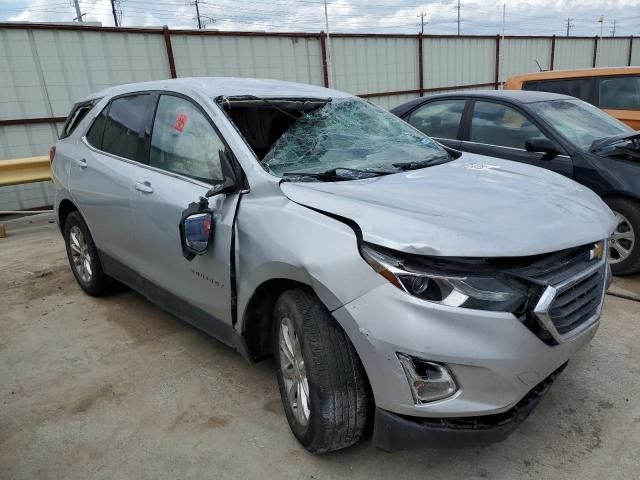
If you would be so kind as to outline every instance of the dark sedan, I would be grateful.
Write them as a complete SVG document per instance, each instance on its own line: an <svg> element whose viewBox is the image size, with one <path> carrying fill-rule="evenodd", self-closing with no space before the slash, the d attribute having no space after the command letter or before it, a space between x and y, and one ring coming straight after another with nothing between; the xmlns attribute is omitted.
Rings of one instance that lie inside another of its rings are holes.
<svg viewBox="0 0 640 480"><path fill-rule="evenodd" d="M617 216L618 223L609 243L609 257L613 272L619 275L640 272L640 134L596 107L572 97L549 93L525 91L477 91L442 94L416 99L394 108L390 111L449 148L522 162L556 171L590 188L602 197Z"/></svg>

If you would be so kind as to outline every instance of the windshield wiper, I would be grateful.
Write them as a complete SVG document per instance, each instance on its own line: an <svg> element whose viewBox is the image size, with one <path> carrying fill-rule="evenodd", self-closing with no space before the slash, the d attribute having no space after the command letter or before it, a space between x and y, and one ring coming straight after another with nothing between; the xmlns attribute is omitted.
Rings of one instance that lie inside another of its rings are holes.
<svg viewBox="0 0 640 480"><path fill-rule="evenodd" d="M357 179L368 178L396 173L393 171L369 170L342 167L338 167L321 172L287 172L283 173L282 177L309 177L321 180L322 181L345 180L353 180ZM344 175L337 172L342 171L356 173L356 175Z"/></svg>
<svg viewBox="0 0 640 480"><path fill-rule="evenodd" d="M634 132L630 132L628 133L615 135L601 138L593 141L590 147L590 153L596 153L604 147L612 145L616 143L628 140L632 140L640 136L640 131L636 131Z"/></svg>
<svg viewBox="0 0 640 480"><path fill-rule="evenodd" d="M411 161L407 162L393 163L392 165L400 170L405 171L418 169L440 164L447 162L451 159L448 157L439 156L423 160Z"/></svg>

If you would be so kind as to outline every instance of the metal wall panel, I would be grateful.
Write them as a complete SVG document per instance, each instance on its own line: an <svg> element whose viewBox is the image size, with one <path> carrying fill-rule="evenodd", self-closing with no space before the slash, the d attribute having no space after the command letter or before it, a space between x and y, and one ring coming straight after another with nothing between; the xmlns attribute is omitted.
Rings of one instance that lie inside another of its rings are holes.
<svg viewBox="0 0 640 480"><path fill-rule="evenodd" d="M634 38L633 41L632 52L631 65L634 66L640 66L640 38Z"/></svg>
<svg viewBox="0 0 640 480"><path fill-rule="evenodd" d="M627 66L628 60L628 54L629 40L624 38L620 39L611 39L605 38L598 41L598 50L596 60L596 67L604 67Z"/></svg>
<svg viewBox="0 0 640 480"><path fill-rule="evenodd" d="M330 82L332 87L355 94L373 93L417 89L419 85L418 60L418 43L417 38L343 37L332 37L330 41L333 57L332 64L334 68Z"/></svg>
<svg viewBox="0 0 640 480"><path fill-rule="evenodd" d="M54 188L52 182L49 181L45 182L39 182L22 185L0 187L0 210L7 211L11 211L31 209L53 205L54 197Z"/></svg>
<svg viewBox="0 0 640 480"><path fill-rule="evenodd" d="M430 88L494 82L495 78L495 51L496 43L495 39L459 38L431 38L425 37L423 49L424 65L423 63L425 88Z"/></svg>
<svg viewBox="0 0 640 480"><path fill-rule="evenodd" d="M555 50L554 69L588 68L592 67L593 57L594 39L570 39L558 37L556 40Z"/></svg>
<svg viewBox="0 0 640 480"><path fill-rule="evenodd" d="M416 98L420 95L417 94L402 94L398 95L390 95L386 96L374 97L367 98L367 100L383 108L388 110L394 107Z"/></svg>
<svg viewBox="0 0 640 480"><path fill-rule="evenodd" d="M323 85L322 57L319 38L310 37L255 37L245 36L231 37L225 36L183 35L172 33L171 38L178 77L195 76L227 76L278 79L318 85Z"/></svg>
<svg viewBox="0 0 640 480"><path fill-rule="evenodd" d="M538 62L543 69L549 69L551 58L551 39L531 39L527 38L523 39L506 38L501 44L500 49L500 81L503 82L512 75L521 74L540 71L536 62Z"/></svg>

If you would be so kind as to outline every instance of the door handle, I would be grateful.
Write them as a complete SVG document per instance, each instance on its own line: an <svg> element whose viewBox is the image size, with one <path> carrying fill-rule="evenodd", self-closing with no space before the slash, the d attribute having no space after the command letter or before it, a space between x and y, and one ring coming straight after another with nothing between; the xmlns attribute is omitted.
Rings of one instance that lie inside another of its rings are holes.
<svg viewBox="0 0 640 480"><path fill-rule="evenodd" d="M76 159L75 161L76 165L80 167L81 168L87 168L87 163L86 159L82 158L83 159Z"/></svg>
<svg viewBox="0 0 640 480"><path fill-rule="evenodd" d="M154 191L149 181L141 182L137 181L136 180L135 185L136 190L137 190L141 192L150 194Z"/></svg>

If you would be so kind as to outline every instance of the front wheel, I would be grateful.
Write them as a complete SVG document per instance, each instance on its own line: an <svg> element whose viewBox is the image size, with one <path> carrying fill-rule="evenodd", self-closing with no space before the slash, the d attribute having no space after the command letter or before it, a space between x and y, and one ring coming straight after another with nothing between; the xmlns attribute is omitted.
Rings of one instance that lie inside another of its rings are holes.
<svg viewBox="0 0 640 480"><path fill-rule="evenodd" d="M274 311L274 353L279 387L287 420L294 435L307 450L316 453L332 451L354 445L361 437L366 424L369 405L368 385L363 367L353 347L343 330L327 310L309 290L302 288L284 292L276 303Z"/></svg>
<svg viewBox="0 0 640 480"><path fill-rule="evenodd" d="M609 241L609 261L613 274L618 275L623 275L635 273L640 271L640 203L628 199L617 198L605 200L608 206L612 209L616 216L617 223Z"/></svg>

